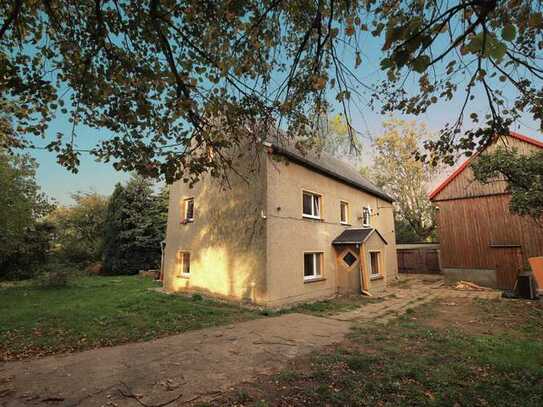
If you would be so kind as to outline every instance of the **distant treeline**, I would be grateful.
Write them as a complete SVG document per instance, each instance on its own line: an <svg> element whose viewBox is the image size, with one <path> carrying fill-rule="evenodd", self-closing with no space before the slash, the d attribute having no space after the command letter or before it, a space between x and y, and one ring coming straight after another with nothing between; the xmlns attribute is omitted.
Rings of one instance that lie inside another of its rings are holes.
<svg viewBox="0 0 543 407"><path fill-rule="evenodd" d="M0 251L0 279L24 279L47 273L62 270L83 271L87 269L106 274L133 274L142 269L159 268L161 253L160 244L164 237L167 218L168 196L166 187L156 192L152 181L135 175L125 185L117 184L111 196L107 197L94 192L78 192L72 195L75 204L68 206L55 205L42 193L36 181L37 161L26 155L13 155L0 151Z"/></svg>

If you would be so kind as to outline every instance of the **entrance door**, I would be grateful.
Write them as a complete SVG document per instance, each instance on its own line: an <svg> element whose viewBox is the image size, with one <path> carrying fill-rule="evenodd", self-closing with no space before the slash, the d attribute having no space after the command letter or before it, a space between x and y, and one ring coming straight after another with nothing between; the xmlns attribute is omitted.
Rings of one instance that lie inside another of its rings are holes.
<svg viewBox="0 0 543 407"><path fill-rule="evenodd" d="M359 249L354 246L356 245L344 245L346 246L341 246L336 249L337 275L338 292L342 294L360 294L361 292L359 260Z"/></svg>
<svg viewBox="0 0 543 407"><path fill-rule="evenodd" d="M497 246L492 246L492 252L496 267L497 287L501 289L513 289L518 275L522 271L523 265L523 260L521 247L517 246Z"/></svg>

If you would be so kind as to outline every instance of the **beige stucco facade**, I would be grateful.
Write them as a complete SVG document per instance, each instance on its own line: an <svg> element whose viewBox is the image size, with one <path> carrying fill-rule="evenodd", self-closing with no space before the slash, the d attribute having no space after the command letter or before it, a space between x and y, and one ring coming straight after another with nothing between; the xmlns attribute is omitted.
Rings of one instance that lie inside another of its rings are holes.
<svg viewBox="0 0 543 407"><path fill-rule="evenodd" d="M266 220L261 216L266 210L265 192L266 188L265 168L265 159L262 155L260 165L236 166L236 170L241 176L232 173L227 184L208 175L192 187L180 180L170 186L169 203L165 253L163 268L163 284L167 291L197 292L229 299L260 303L266 302ZM182 276L177 257L178 251L186 251L190 253L190 276ZM187 223L183 223L183 203L186 198L194 198L194 221Z"/></svg>
<svg viewBox="0 0 543 407"><path fill-rule="evenodd" d="M393 213L392 204L333 179L297 164L268 159L267 172L267 222L266 235L269 305L274 306L334 296L337 292L338 278L336 265L337 249L343 253L343 248L334 248L331 243L345 228L352 227L360 228L363 206L369 206L375 210L371 220L371 226L379 230L387 242L383 249L384 271L383 280L370 280L370 288L379 289L386 278L390 279L397 277L397 265ZM314 282L303 282L303 252L323 252L323 280ZM322 195L322 220L305 219L302 215L302 194L304 190ZM348 201L350 213L349 226L340 223L340 201ZM356 267L349 272L358 273ZM354 281L360 281L354 276Z"/></svg>
<svg viewBox="0 0 543 407"><path fill-rule="evenodd" d="M171 186L164 267L164 285L167 291L195 291L236 300L249 301L263 306L274 307L300 302L332 297L337 294L339 285L353 285L351 292L360 292L360 279L358 262L352 267L344 267L339 256L350 250L359 258L359 246L332 246L332 242L345 228L361 228L362 207L369 206L373 209L370 225L381 233L387 244L382 239L373 237L366 242L366 257L371 249L381 251L382 271L378 279L370 279L369 292L376 292L383 289L387 282L397 277L397 263L392 204L382 199L313 170L263 152L259 156L257 168L252 164L250 171L245 168L249 183L232 174L230 189L223 189L216 180L207 177L192 188L180 181ZM309 282L304 280L304 252L322 252L322 278ZM321 196L321 220L307 219L302 216L302 191L314 192ZM193 223L181 224L181 204L186 197L194 197L195 214ZM180 250L191 252L190 276L181 276L176 254ZM349 225L340 224L340 201L349 202ZM369 264L369 256L364 263Z"/></svg>

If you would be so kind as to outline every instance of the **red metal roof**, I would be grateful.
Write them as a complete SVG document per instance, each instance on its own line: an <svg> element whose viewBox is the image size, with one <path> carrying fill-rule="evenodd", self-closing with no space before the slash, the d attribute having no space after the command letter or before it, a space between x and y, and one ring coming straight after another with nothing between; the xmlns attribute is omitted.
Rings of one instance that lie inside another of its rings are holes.
<svg viewBox="0 0 543 407"><path fill-rule="evenodd" d="M468 166L470 162L482 152L482 150L467 159L452 173L440 184L429 194L429 199L431 200L438 194L448 185ZM509 136L541 148L543 148L543 142L533 138L514 132L510 132Z"/></svg>

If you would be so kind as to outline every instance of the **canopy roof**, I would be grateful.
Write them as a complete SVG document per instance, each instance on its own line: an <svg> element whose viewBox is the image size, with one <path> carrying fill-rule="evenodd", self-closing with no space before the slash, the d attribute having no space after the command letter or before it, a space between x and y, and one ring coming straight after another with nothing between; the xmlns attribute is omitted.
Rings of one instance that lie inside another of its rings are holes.
<svg viewBox="0 0 543 407"><path fill-rule="evenodd" d="M384 243L387 244L386 240L383 237L376 229L370 228L361 228L359 229L348 229L344 230L341 234L332 241L332 245L360 244L368 240L371 235L375 233L379 236Z"/></svg>

